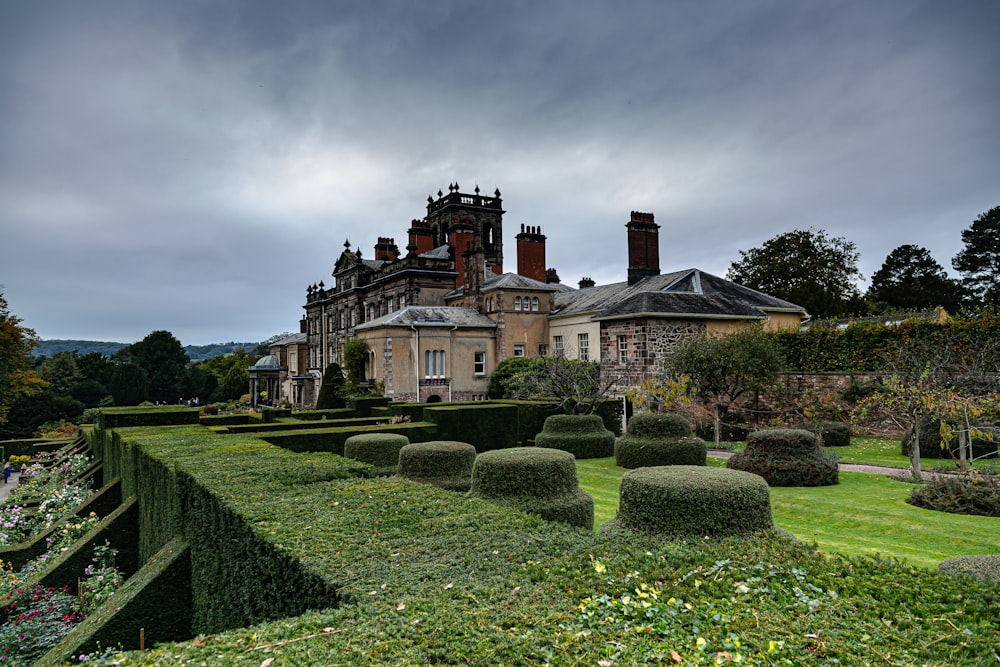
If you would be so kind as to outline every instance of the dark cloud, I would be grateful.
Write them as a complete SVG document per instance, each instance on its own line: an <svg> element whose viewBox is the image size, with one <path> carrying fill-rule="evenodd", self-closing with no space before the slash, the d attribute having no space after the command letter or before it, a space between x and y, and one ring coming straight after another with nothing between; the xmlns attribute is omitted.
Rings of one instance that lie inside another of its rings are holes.
<svg viewBox="0 0 1000 667"><path fill-rule="evenodd" d="M0 279L13 310L43 336L135 340L155 329L171 329L185 344L265 336L297 327L306 285L327 277L345 238L368 251L378 235L403 238L410 219L422 216L426 196L453 181L503 191L509 229L540 224L549 238L548 261L570 285L586 274L604 283L625 276L624 224L630 210L653 210L661 226L663 269L697 267L722 275L741 251L790 229L816 227L856 242L869 277L893 248L906 242L924 246L946 267L961 246L960 231L997 202L1000 49L992 34L1000 9L994 2L725 2L545 3L399 2L3 3L0 7L0 115ZM507 263L515 266L513 238L507 238Z"/></svg>

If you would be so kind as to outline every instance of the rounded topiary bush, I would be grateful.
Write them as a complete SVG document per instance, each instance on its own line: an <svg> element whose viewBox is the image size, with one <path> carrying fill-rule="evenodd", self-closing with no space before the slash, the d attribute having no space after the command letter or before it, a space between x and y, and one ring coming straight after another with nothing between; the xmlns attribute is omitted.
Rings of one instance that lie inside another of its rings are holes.
<svg viewBox="0 0 1000 667"><path fill-rule="evenodd" d="M535 442L537 447L567 451L580 459L608 457L612 455L615 441L615 435L604 427L604 423L599 415L552 415L545 419L542 432L536 435Z"/></svg>
<svg viewBox="0 0 1000 667"><path fill-rule="evenodd" d="M397 469L400 450L410 442L405 435L390 433L366 433L348 437L344 444L344 457L374 465L373 474L377 476L387 476L395 474Z"/></svg>
<svg viewBox="0 0 1000 667"><path fill-rule="evenodd" d="M948 574L969 576L985 583L995 583L1000 582L1000 555L970 555L948 559L939 563L939 570Z"/></svg>
<svg viewBox="0 0 1000 667"><path fill-rule="evenodd" d="M850 445L850 440L851 434L849 426L840 422L827 421L819 424L815 431L820 438L823 446L830 447L841 447Z"/></svg>
<svg viewBox="0 0 1000 667"><path fill-rule="evenodd" d="M627 537L631 535L676 537L748 535L755 532L774 529L768 485L760 476L736 470L698 466L661 466L630 470L621 479L619 509L615 517L601 526L599 535L610 538Z"/></svg>
<svg viewBox="0 0 1000 667"><path fill-rule="evenodd" d="M448 490L465 492L470 490L473 466L477 455L474 445L453 441L431 441L429 442L409 444L400 449L397 476L419 482L429 484Z"/></svg>
<svg viewBox="0 0 1000 667"><path fill-rule="evenodd" d="M707 458L707 448L704 441L692 435L691 427L682 416L671 413L649 413L634 416L629 419L626 434L615 441L614 454L617 466L629 469L669 465L705 465Z"/></svg>
<svg viewBox="0 0 1000 667"><path fill-rule="evenodd" d="M770 486L798 486L805 487L833 485L839 483L839 471L836 457L824 452L815 433L802 429L772 429L753 432L748 436L745 451L734 454L727 462L727 468L749 472L762 476Z"/></svg>
<svg viewBox="0 0 1000 667"><path fill-rule="evenodd" d="M539 515L546 520L559 521L592 530L594 518L593 498L578 487L575 459L571 453L562 450L536 447L523 447L485 452L478 456L473 467L472 484L468 495L510 505L523 511Z"/></svg>

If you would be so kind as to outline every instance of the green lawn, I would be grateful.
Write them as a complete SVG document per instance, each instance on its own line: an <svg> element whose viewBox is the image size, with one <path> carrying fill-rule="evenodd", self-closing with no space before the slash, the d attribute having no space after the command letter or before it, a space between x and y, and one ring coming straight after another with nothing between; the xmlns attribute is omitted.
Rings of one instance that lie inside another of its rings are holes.
<svg viewBox="0 0 1000 667"><path fill-rule="evenodd" d="M1000 518L966 516L923 510L904 503L913 486L882 475L841 472L839 485L829 487L807 488L771 488L772 509L776 525L791 532L804 541L816 544L823 551L853 554L879 554L896 558L921 567L934 568L944 559L961 555L1000 553ZM613 458L576 461L580 486L595 498L595 526L613 517L617 509L620 479L626 471L616 466ZM724 465L721 459L709 459L709 465Z"/></svg>

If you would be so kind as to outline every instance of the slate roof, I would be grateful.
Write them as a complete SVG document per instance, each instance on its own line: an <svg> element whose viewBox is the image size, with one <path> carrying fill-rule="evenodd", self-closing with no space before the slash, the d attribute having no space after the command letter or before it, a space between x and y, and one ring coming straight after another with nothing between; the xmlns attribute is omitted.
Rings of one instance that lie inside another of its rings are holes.
<svg viewBox="0 0 1000 667"><path fill-rule="evenodd" d="M354 330L364 330L387 326L430 326L495 328L498 324L492 319L471 308L438 306L407 306L401 309L357 326Z"/></svg>
<svg viewBox="0 0 1000 667"><path fill-rule="evenodd" d="M294 333L296 334L291 334L268 344L270 346L285 346L300 343L306 343L308 336L306 333Z"/></svg>
<svg viewBox="0 0 1000 667"><path fill-rule="evenodd" d="M624 282L561 293L555 296L555 306L551 314L555 316L589 314L593 320L622 319L641 317L702 317L722 319L763 319L768 317L768 312L792 312L807 316L805 309L794 304L740 285L697 269L681 271L645 278L631 286Z"/></svg>
<svg viewBox="0 0 1000 667"><path fill-rule="evenodd" d="M570 291L574 288L558 283L546 283L513 273L494 274L488 267L485 272L485 279L481 286L481 290L496 289L521 289L554 292ZM459 286L447 293L444 298L451 298L464 293L464 286Z"/></svg>

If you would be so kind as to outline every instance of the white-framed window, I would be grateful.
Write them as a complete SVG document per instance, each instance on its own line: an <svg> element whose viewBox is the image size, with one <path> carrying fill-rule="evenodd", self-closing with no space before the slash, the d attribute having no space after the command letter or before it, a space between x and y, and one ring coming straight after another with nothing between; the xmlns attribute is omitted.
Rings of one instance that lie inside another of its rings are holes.
<svg viewBox="0 0 1000 667"><path fill-rule="evenodd" d="M623 335L618 335L617 339L618 359L620 364L625 364L628 362L627 345L627 336Z"/></svg>
<svg viewBox="0 0 1000 667"><path fill-rule="evenodd" d="M476 351L474 354L474 375L485 375L486 371L486 355L485 351Z"/></svg>
<svg viewBox="0 0 1000 667"><path fill-rule="evenodd" d="M522 307L522 300L520 296L516 296L514 300L514 305L513 310L518 311L520 311Z"/></svg>
<svg viewBox="0 0 1000 667"><path fill-rule="evenodd" d="M532 297L531 302L531 311L537 312L539 309L539 299L536 297Z"/></svg>
<svg viewBox="0 0 1000 667"><path fill-rule="evenodd" d="M445 352L442 350L425 350L424 365L424 378L444 378L446 373L445 362Z"/></svg>
<svg viewBox="0 0 1000 667"><path fill-rule="evenodd" d="M589 361L589 333L580 333L578 336L578 346L579 360L584 361Z"/></svg>
<svg viewBox="0 0 1000 667"><path fill-rule="evenodd" d="M514 357L524 357L525 353L524 344L516 344L513 349L514 351Z"/></svg>
<svg viewBox="0 0 1000 667"><path fill-rule="evenodd" d="M487 312L492 312L493 310L494 300L493 302L493 297L488 297L486 301L486 308Z"/></svg>
<svg viewBox="0 0 1000 667"><path fill-rule="evenodd" d="M564 343L563 336L559 335L553 336L553 340L554 356L560 357L564 355Z"/></svg>

